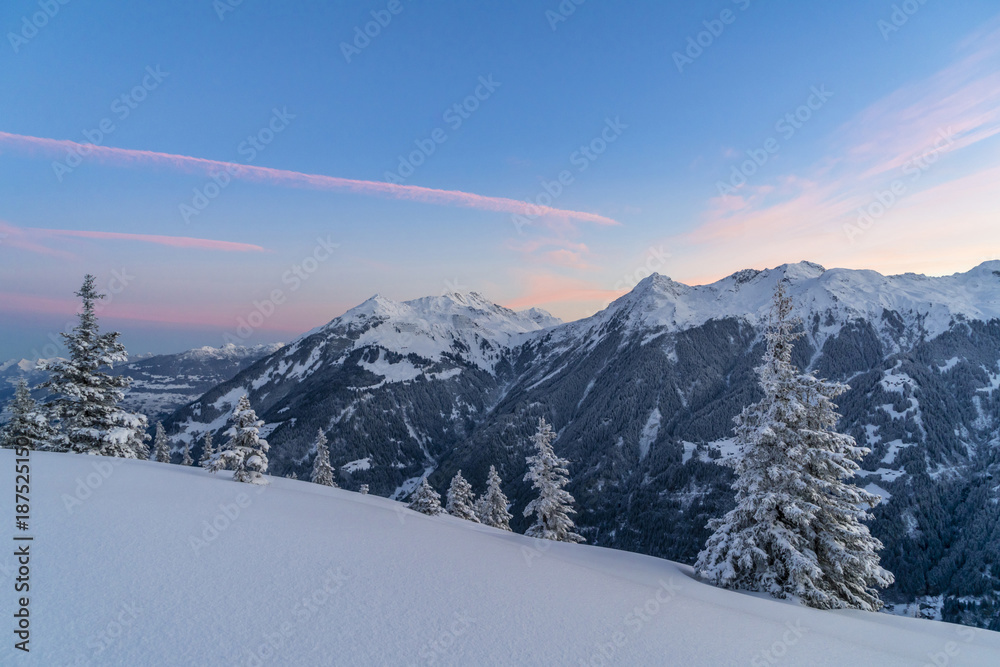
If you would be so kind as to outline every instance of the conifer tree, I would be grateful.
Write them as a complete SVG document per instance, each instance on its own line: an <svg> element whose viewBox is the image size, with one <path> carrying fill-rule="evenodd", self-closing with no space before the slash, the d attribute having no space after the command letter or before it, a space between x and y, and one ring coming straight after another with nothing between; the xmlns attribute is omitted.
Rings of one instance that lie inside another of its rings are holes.
<svg viewBox="0 0 1000 667"><path fill-rule="evenodd" d="M452 480L447 495L447 501L446 508L447 512L453 516L475 522L479 522L475 512L475 500L471 485L466 481L459 470Z"/></svg>
<svg viewBox="0 0 1000 667"><path fill-rule="evenodd" d="M859 468L856 462L869 452L850 436L834 431L839 418L833 399L848 389L847 385L820 380L807 373L802 373L791 363L792 344L802 333L795 333L800 323L791 316L792 302L782 284L778 284L766 337L767 347L762 363L756 370L765 396L736 417L735 435L742 454L736 462L736 507L722 518L709 522L713 532L694 567L700 576L719 586L766 592L776 597L797 596L813 608L851 608L876 611L882 607L876 588L891 585L894 576L879 565L878 552L883 546L861 521L871 517L863 507L875 507L880 498L847 482Z"/></svg>
<svg viewBox="0 0 1000 667"><path fill-rule="evenodd" d="M17 384L14 397L8 407L10 414L10 419L0 430L0 448L8 448L23 447L33 450L47 449L56 439L57 433L49 424L44 412L32 397L26 381L22 377Z"/></svg>
<svg viewBox="0 0 1000 667"><path fill-rule="evenodd" d="M585 538L574 532L575 525L568 515L576 512L572 506L574 502L572 495L563 488L568 482L568 461L555 455L552 445L556 435L544 418L540 418L537 432L531 439L536 449L536 454L526 458L529 468L523 481L532 481L532 488L539 490L539 497L529 503L522 514L526 517L535 514L535 523L525 532L525 536L568 542L583 542Z"/></svg>
<svg viewBox="0 0 1000 667"><path fill-rule="evenodd" d="M83 453L129 458L147 458L146 416L122 410L119 406L132 379L122 375L112 375L101 369L127 362L127 352L120 342L118 332L100 333L94 303L105 296L95 291L94 276L87 274L78 295L83 304L78 323L71 333L61 334L69 351L69 360L57 360L49 366L50 378L40 386L47 388L55 397L48 405L51 420L58 423L61 434L53 448Z"/></svg>
<svg viewBox="0 0 1000 667"><path fill-rule="evenodd" d="M203 468L207 468L214 454L211 431L206 431L203 441L203 452L199 460L199 465Z"/></svg>
<svg viewBox="0 0 1000 667"><path fill-rule="evenodd" d="M182 452L182 458L180 464L186 466L191 466L194 462L190 452L190 442L186 442L184 448Z"/></svg>
<svg viewBox="0 0 1000 667"><path fill-rule="evenodd" d="M444 513L440 503L440 496L429 484L426 477L414 493L410 503L408 504L409 509L429 515L436 515Z"/></svg>
<svg viewBox="0 0 1000 667"><path fill-rule="evenodd" d="M311 477L311 481L314 483L337 488L337 485L334 480L334 473L330 462L326 436L320 428L317 435L316 452Z"/></svg>
<svg viewBox="0 0 1000 667"><path fill-rule="evenodd" d="M269 447L267 441L259 437L259 428L264 424L257 417L249 402L248 396L244 394L238 401L230 419L231 427L226 433L230 438L221 451L214 454L207 468L212 473L226 468L234 470L233 480L240 482L263 485L268 483L262 474L267 471L268 463L267 454Z"/></svg>
<svg viewBox="0 0 1000 667"><path fill-rule="evenodd" d="M512 516L507 509L509 502L501 488L501 480L495 466L491 465L487 482L487 489L477 502L476 509L477 516L480 522L486 525L503 530L510 531L509 521Z"/></svg>
<svg viewBox="0 0 1000 667"><path fill-rule="evenodd" d="M152 458L154 461L162 463L171 463L171 453L170 446L161 422L156 423Z"/></svg>

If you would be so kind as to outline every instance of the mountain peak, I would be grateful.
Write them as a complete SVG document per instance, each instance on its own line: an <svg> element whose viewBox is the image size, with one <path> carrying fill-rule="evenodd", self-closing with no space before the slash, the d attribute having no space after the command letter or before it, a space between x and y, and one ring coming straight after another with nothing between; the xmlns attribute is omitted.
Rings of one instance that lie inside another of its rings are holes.
<svg viewBox="0 0 1000 667"><path fill-rule="evenodd" d="M826 272L826 268L817 263L809 261L802 261L794 263L787 263L780 266L774 270L780 271L783 277L791 281L812 279L817 278Z"/></svg>

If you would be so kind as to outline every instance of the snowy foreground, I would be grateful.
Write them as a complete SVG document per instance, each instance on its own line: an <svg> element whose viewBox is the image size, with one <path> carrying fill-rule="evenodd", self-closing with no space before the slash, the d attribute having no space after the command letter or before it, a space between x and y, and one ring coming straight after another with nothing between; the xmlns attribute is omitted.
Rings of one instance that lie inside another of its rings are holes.
<svg viewBox="0 0 1000 667"><path fill-rule="evenodd" d="M0 610L5 619L0 664L67 665L405 665L438 664L489 665L1000 665L1000 634L941 623L860 612L823 612L765 598L713 588L692 579L690 568L654 558L599 548L534 540L449 517L426 517L389 500L277 478L267 488L241 484L194 468L71 454L34 453L31 457L31 653L13 650L14 562L10 527L14 510L6 500L0 570ZM0 449L0 495L13 498L14 452Z"/></svg>

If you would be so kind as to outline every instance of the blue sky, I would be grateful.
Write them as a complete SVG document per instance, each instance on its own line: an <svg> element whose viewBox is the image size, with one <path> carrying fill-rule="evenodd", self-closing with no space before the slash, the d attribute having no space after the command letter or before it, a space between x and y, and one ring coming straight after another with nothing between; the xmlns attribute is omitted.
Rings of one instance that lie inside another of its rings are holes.
<svg viewBox="0 0 1000 667"><path fill-rule="evenodd" d="M73 293L89 271L113 297L101 314L135 352L177 351L195 345L286 340L332 318L375 293L401 300L455 289L474 290L510 307L540 306L567 320L594 313L652 269L689 284L713 280L737 270L808 259L832 266L941 274L964 270L1000 254L997 183L1000 118L1000 21L993 1L943 2L640 2L422 3L409 0L348 3L210 2L15 2L0 8L0 248L0 358L39 355L74 313ZM375 17L389 22L345 57L344 50ZM403 179L390 177L416 150L418 165ZM99 145L72 167L66 157L89 141ZM516 219L517 201L550 206ZM386 188L386 179L432 191Z"/></svg>

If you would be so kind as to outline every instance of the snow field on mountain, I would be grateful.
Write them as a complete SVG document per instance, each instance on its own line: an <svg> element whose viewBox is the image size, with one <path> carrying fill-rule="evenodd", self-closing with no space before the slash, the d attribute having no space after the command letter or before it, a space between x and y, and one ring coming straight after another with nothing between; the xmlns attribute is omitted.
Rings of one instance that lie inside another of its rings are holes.
<svg viewBox="0 0 1000 667"><path fill-rule="evenodd" d="M0 648L0 663L39 665L282 665L286 664L493 665L985 665L1000 664L1000 634L942 623L859 612L815 610L759 596L712 588L693 579L690 568L655 558L594 547L533 540L450 517L425 517L386 499L274 477L266 488L239 484L196 468L68 454L32 453L31 654L15 656L10 635ZM3 617L12 619L14 558L7 549L0 560ZM13 497L13 451L0 450L0 494Z"/></svg>

